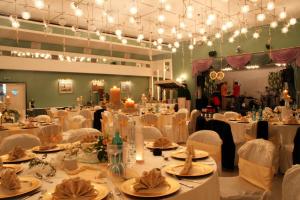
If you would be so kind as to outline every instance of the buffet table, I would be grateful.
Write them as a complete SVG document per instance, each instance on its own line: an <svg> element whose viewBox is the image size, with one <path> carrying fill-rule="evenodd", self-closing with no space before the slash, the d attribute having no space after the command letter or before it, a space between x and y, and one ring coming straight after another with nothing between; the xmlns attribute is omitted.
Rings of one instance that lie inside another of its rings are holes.
<svg viewBox="0 0 300 200"><path fill-rule="evenodd" d="M178 179L165 173L163 167L172 164L180 164L185 161L176 160L170 157L170 154L176 150L167 151L163 151L163 156L153 156L149 149L145 149L144 152L145 157L144 162L140 164L136 163L129 170L128 168L127 178L132 178L140 176L144 170L148 171L154 168L161 168L163 176L173 179L179 182L181 187L179 191L164 198L167 199L176 199L180 200L187 199L206 199L215 200L220 199L219 194L219 187L217 171L217 167L213 159L209 157L205 159L196 162L207 164L215 170L212 174L191 179ZM42 196L41 193L46 193L54 190L56 185L62 182L62 180L74 177L80 177L89 180L94 184L100 184L108 189L113 199L136 199L119 192L119 186L124 182L119 179L115 179L108 176L105 178L96 178L99 173L106 170L106 164L85 164L81 163L80 165L88 165L94 169L86 170L76 175L67 175L63 170L58 170L55 176L46 181L42 181L42 185L41 192L33 195L28 198L28 200L38 200ZM28 175L28 164L23 162L24 171L19 175ZM54 153L55 154L48 154L46 160L49 161L54 160L58 154ZM36 154L40 157L41 157L41 154ZM163 159L168 156L168 159ZM179 149L184 147L179 147Z"/></svg>

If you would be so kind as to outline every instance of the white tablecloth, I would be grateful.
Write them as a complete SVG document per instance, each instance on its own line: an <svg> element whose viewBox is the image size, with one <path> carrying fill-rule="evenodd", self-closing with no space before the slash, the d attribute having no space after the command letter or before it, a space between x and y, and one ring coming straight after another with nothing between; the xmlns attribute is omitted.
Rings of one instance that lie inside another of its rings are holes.
<svg viewBox="0 0 300 200"><path fill-rule="evenodd" d="M194 188L192 189L185 186L181 185L181 189L177 193L166 198L172 200L188 200L197 199L216 200L220 200L219 185L216 165L213 159L209 158L208 159L197 161L199 162L206 163L214 168L214 173L208 176L193 179L193 181L197 181L197 183L189 181L183 180L177 180L185 184L194 186ZM180 161L169 158L169 161L165 161L162 156L153 156L151 151L145 149L145 159L143 164L136 164L131 168L139 174L141 174L145 170L150 170L154 168L159 168L164 165L177 163L181 163L184 161ZM43 182L42 189L46 189L48 191L53 191L56 185L64 179L72 177L68 175L64 172L58 169L56 176L50 179L54 183ZM93 181L99 172L87 170L77 175L74 175ZM105 179L107 182L106 186L114 193L115 192L111 189L115 187L109 179ZM40 194L37 194L27 199L29 200L38 200ZM163 156L169 156L172 151L167 151L163 152ZM55 154L49 154L48 160L55 157ZM123 195L121 199L131 199L130 197ZM173 178L175 177L170 176L163 172L163 175ZM23 164L26 169L28 164ZM115 199L120 199L116 196L115 194ZM95 163L94 166L98 166Z"/></svg>

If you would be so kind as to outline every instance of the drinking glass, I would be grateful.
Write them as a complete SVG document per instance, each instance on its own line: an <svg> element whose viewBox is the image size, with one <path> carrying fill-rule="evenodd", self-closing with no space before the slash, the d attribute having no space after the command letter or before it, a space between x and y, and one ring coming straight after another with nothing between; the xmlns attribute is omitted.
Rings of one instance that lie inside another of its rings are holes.
<svg viewBox="0 0 300 200"><path fill-rule="evenodd" d="M123 145L108 144L107 146L108 162L108 168L110 175L114 176L123 177L125 174L125 166L123 160Z"/></svg>

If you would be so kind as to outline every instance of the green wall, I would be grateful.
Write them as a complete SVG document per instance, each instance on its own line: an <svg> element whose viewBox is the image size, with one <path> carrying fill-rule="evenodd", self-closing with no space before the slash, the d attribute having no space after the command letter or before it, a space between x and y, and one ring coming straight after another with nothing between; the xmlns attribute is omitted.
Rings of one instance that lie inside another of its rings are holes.
<svg viewBox="0 0 300 200"><path fill-rule="evenodd" d="M256 29L253 28L248 31L247 35L243 35L238 37L234 43L229 43L228 40L230 34L224 35L223 39L215 40L213 42L213 46L209 47L205 44L195 46L194 50L192 51L188 49L189 43L185 42L181 43L181 46L177 50L177 52L172 55L173 70L173 74L174 80L182 74L186 74L187 78L187 83L191 92L193 100L195 100L196 94L196 84L195 77L192 76L192 60L197 59L208 58L208 52L213 50L217 50L218 57L221 56L236 55L236 46L240 46L244 53L252 53L266 51L265 45L270 39L272 48L276 49L292 47L300 46L300 23L298 23L294 26L291 26L289 32L286 34L281 33L281 29L282 25L280 25L275 29L271 29L269 33L269 27L262 27L259 29L260 33L260 37L257 39L253 39L252 36L253 33ZM300 70L296 68L296 83L300 91Z"/></svg>
<svg viewBox="0 0 300 200"><path fill-rule="evenodd" d="M95 79L100 80L105 80L105 91L108 92L111 87L115 85L120 87L120 81L132 81L132 96L136 102L139 102L141 94L147 92L149 87L149 82L147 77L120 76L110 75L87 74L48 72L20 71L4 70L0 70L0 81L9 82L25 82L27 87L27 100L34 99L36 107L63 106L69 106L76 105L76 97L83 96L85 102L90 100L91 81ZM64 78L68 78L73 80L73 94L58 94L58 79L62 79Z"/></svg>

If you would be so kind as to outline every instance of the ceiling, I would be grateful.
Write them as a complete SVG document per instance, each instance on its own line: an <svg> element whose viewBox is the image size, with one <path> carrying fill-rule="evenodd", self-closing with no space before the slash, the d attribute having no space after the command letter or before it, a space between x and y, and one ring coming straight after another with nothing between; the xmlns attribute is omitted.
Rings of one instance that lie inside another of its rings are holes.
<svg viewBox="0 0 300 200"><path fill-rule="evenodd" d="M267 11L266 6L269 0L105 0L102 5L95 4L95 0L75 0L79 7L83 12L82 17L76 17L70 5L73 1L69 0L44 0L46 6L42 9L37 9L34 5L34 0L16 0L2 0L0 2L0 15L18 15L21 19L21 12L27 9L31 14L31 20L57 24L64 24L69 27L73 26L92 31L98 30L107 33L114 33L116 29L121 29L124 36L136 38L139 33L143 33L146 39L152 41L162 37L164 43L170 43L176 40L187 40L190 38L196 38L201 36L199 29L205 26L207 36L212 35L220 31L221 25L230 19L234 24L233 31L241 27L243 23L248 27L258 26L268 24L276 18L277 19L280 12L285 8L287 15L286 22L292 17L300 18L300 0L273 0L275 3L275 10L271 11ZM213 12L217 17L213 25L209 26L205 25L207 16ZM250 12L245 15L240 12L240 7L246 3L250 6ZM264 22L257 22L256 17L262 10L267 16ZM176 39L176 35L171 33L171 27L176 27L177 31L182 33L183 37ZM192 18L189 19L187 10L188 4L193 6ZM133 15L129 11L133 4L137 6L137 14ZM165 17L165 22L159 22L158 17L162 13ZM157 32L158 27L163 27L165 31L162 35ZM135 19L135 23L130 23L131 16ZM180 22L184 22L185 26L180 28ZM108 23L109 19L114 19L114 23Z"/></svg>

